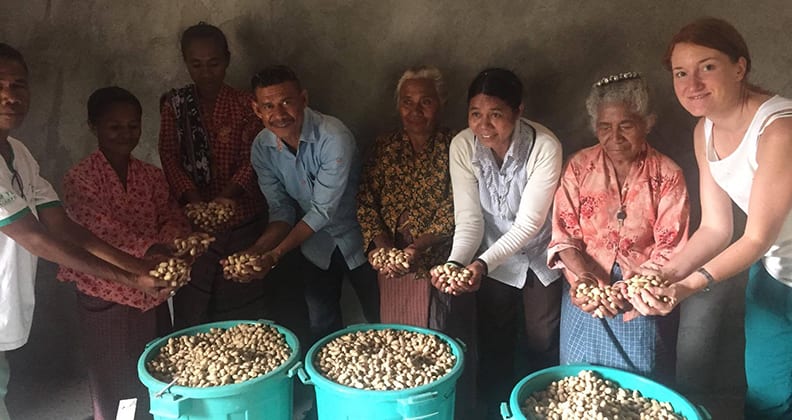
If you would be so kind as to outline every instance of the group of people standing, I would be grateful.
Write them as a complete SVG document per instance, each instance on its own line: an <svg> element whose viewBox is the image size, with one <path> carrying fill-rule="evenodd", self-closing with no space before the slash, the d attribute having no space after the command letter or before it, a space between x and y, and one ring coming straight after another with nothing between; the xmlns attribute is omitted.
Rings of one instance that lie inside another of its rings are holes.
<svg viewBox="0 0 792 420"><path fill-rule="evenodd" d="M780 187L792 180L792 167L784 162L792 147L792 102L749 84L750 56L742 36L726 21L707 18L688 24L672 39L665 57L679 103L699 121L693 138L700 175L702 223L688 240L689 201L682 170L645 140L655 123L645 80L633 71L603 78L592 86L586 105L597 144L574 153L564 165L561 141L546 127L523 116L523 84L512 71L493 67L480 72L468 86L468 127L457 134L439 124L448 93L440 70L427 66L407 69L397 83L395 99L402 126L376 139L367 158L361 158L351 131L338 119L309 108L307 91L289 67L273 65L252 76L252 94L229 87L223 80L231 58L227 42L219 28L203 23L188 28L181 36L182 57L194 84L167 92L161 99L160 153L162 170L131 157L141 135L141 104L134 95L118 87L99 88L88 100L88 123L99 149L72 168L64 179L62 204L23 144L8 135L25 117L29 101L27 68L21 53L0 43L0 148L6 165L0 168L0 237L3 261L0 354L0 397L4 397L9 372L3 352L23 346L30 330L36 255L61 264L58 279L75 282L95 419L114 418L118 399L148 395L136 379L135 363L145 343L172 330L217 320L270 318L292 329L306 345L342 327L340 300L343 277L350 279L367 320L429 327L463 339L469 347L456 398L459 418L500 418L498 408L517 379L532 371L560 363L590 363L621 368L666 381L673 380L679 302L751 267L746 302L746 419L792 417L792 248L792 190ZM235 216L217 231L209 252L192 261L191 282L176 291L147 274L152 263L170 254L167 244L193 230L183 213L184 205L211 202L233 207ZM577 297L578 285L617 286L637 274L656 274L672 283L608 302ZM261 255L263 270L237 282L223 278L221 259L238 251ZM368 260L380 249L403 249L410 266L388 265L374 270ZM472 274L468 283L443 284L433 267L445 264L466 268ZM731 200L749 215L745 231L733 244ZM164 301L173 297L173 325ZM9 416L0 403L0 418Z"/></svg>

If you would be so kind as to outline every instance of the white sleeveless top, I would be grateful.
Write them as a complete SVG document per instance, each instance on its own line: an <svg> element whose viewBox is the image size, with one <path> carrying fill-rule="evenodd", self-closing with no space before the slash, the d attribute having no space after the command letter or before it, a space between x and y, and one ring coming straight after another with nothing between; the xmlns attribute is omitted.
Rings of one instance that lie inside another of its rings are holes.
<svg viewBox="0 0 792 420"><path fill-rule="evenodd" d="M778 118L787 118L792 117L792 100L778 96L774 96L761 105L754 116L740 144L734 152L723 159L719 159L711 143L713 124L711 120L705 118L705 147L707 161L714 180L746 214L750 214L749 203L753 179L758 166L756 158L758 142L765 128ZM763 264L769 274L786 285L792 287L792 212L787 216L776 240L762 259Z"/></svg>

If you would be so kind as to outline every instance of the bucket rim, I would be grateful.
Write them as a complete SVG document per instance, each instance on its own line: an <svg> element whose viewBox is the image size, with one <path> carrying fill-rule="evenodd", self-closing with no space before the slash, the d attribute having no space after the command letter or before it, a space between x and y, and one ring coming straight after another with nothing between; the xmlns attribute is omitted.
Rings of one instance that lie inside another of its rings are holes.
<svg viewBox="0 0 792 420"><path fill-rule="evenodd" d="M303 367L308 373L315 387L332 389L333 392L345 394L353 397L358 396L365 396L369 398L386 399L394 399L394 397L409 397L433 391L446 382L457 379L462 373L464 366L464 350L458 341L443 333L432 329L400 324L363 323L349 326L324 337L312 345L305 357ZM332 340L343 335L360 331L373 330L387 330L385 329L403 330L438 336L450 346L453 354L457 359L453 369L433 382L416 387L397 390L377 390L359 389L342 385L327 378L315 367L313 361L320 348Z"/></svg>
<svg viewBox="0 0 792 420"><path fill-rule="evenodd" d="M520 393L527 383L540 377L548 375L558 375L557 381L564 377L577 375L580 371L590 370L606 379L616 383L620 386L628 387L619 383L619 377L640 383L647 386L657 388L679 400L687 406L681 408L673 404L674 412L691 411L697 414L696 418L685 415L688 420L702 420L698 407L680 393L658 382L635 373L616 368L604 366L583 364L571 364L554 366L543 369L530 374L519 381L512 390L509 397L509 406L515 419L529 419L522 412L520 408L521 404ZM629 385L629 389L635 389L645 396L645 390Z"/></svg>
<svg viewBox="0 0 792 420"><path fill-rule="evenodd" d="M299 362L300 356L300 344L295 334L289 329L269 320L232 320L230 321L220 321L202 324L177 331L148 343L145 350L138 359L137 367L139 380L152 392L157 392L166 389L163 395L172 394L190 398L213 398L236 394L244 392L246 388L256 385L286 372ZM279 366L266 374L255 377L243 382L210 387L190 387L175 385L168 387L168 383L155 378L149 373L145 363L153 357L154 352L160 349L170 338L194 334L200 332L205 332L212 328L220 328L227 329L240 324L256 325L261 324L268 325L276 329L285 336L287 343L292 351L288 359Z"/></svg>

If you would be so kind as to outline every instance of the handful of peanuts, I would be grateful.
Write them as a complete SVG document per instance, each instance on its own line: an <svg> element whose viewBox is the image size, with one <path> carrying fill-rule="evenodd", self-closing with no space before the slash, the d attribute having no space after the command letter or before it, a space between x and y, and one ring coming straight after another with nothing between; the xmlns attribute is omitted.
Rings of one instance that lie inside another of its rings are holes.
<svg viewBox="0 0 792 420"><path fill-rule="evenodd" d="M160 262L156 267L149 272L151 276L163 281L167 282L170 287L178 288L186 284L189 280L190 266L183 260L179 258L169 258L168 260Z"/></svg>
<svg viewBox="0 0 792 420"><path fill-rule="evenodd" d="M194 257L204 253L207 251L211 243L215 241L214 237L208 234L201 232L194 233L184 238L178 238L173 241L174 246L176 249L175 256L179 257L188 256Z"/></svg>
<svg viewBox="0 0 792 420"><path fill-rule="evenodd" d="M575 289L575 297L589 302L599 300L600 305L606 305L613 310L617 309L616 301L623 299L620 289L618 287L610 286L593 286L589 284L580 282ZM599 307L594 310L593 316L597 318L603 318L605 314L602 309Z"/></svg>
<svg viewBox="0 0 792 420"><path fill-rule="evenodd" d="M264 254L255 254L241 252L230 255L225 258L225 262L223 266L223 272L226 279L242 283L247 283L252 280L248 277L252 274L263 271L265 267L263 263Z"/></svg>
<svg viewBox="0 0 792 420"><path fill-rule="evenodd" d="M446 293L451 293L453 290L453 286L457 286L461 284L470 284L473 273L466 268L458 266L454 264L446 263L447 264L438 265L431 269L430 273L434 276L436 275L443 284L442 291Z"/></svg>
<svg viewBox="0 0 792 420"><path fill-rule="evenodd" d="M600 306L595 309L593 316L598 318L602 318L606 315L602 308L603 305L619 312L625 312L615 303L619 300L628 300L639 294L642 289L648 289L652 287L666 287L671 284L660 277L653 275L636 275L628 279L623 280L624 286L615 285L592 285L582 282L577 285L574 292L577 299L589 302L599 302ZM672 302L672 298L665 296L658 296L658 299L666 303ZM646 304L651 306L651 302L642 299Z"/></svg>
<svg viewBox="0 0 792 420"><path fill-rule="evenodd" d="M405 251L397 248L379 248L372 253L370 257L370 263L374 269L381 272L390 266L397 266L409 271L410 265L408 261L409 257Z"/></svg>
<svg viewBox="0 0 792 420"><path fill-rule="evenodd" d="M233 207L212 201L208 202L190 203L185 206L185 213L188 219L195 225L208 232L215 232L222 226L229 222L234 215Z"/></svg>
<svg viewBox="0 0 792 420"><path fill-rule="evenodd" d="M627 298L631 298L636 295L640 295L640 289L647 289L651 287L667 287L671 284L658 276L652 275L637 275L625 280L627 286L626 289ZM666 303L671 302L671 298L664 296L658 296L658 299ZM642 298L646 304L651 306L651 303Z"/></svg>

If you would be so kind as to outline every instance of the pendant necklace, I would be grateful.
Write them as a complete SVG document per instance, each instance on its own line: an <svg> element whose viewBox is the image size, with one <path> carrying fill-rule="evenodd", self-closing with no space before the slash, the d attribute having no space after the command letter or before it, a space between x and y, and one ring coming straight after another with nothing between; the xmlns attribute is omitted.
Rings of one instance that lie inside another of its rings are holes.
<svg viewBox="0 0 792 420"><path fill-rule="evenodd" d="M624 203L625 202L626 194L628 190L627 180L625 179L624 183L621 189L620 206L618 210L615 215L618 222L620 228L624 226L624 222L627 216Z"/></svg>

